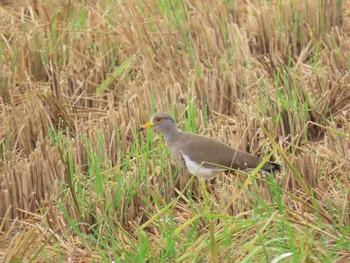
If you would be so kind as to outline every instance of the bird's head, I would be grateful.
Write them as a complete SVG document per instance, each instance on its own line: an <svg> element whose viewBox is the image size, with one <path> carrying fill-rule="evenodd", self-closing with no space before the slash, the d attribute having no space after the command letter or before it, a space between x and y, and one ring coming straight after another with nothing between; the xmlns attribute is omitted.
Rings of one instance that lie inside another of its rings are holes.
<svg viewBox="0 0 350 263"><path fill-rule="evenodd" d="M147 123L143 125L137 130L138 132L142 131L146 129L152 128L164 134L170 131L175 127L176 129L176 124L174 120L169 114L161 112L157 113L155 113L151 118L151 120Z"/></svg>

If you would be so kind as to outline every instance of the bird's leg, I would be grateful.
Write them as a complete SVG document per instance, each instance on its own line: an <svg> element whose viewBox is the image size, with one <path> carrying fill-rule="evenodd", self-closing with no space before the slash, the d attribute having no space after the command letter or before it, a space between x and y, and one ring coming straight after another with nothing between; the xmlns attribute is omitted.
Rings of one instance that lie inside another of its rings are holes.
<svg viewBox="0 0 350 263"><path fill-rule="evenodd" d="M213 179L211 180L201 180L203 179L200 180L202 193L204 204L204 211L212 214L215 209L215 204L217 200L215 190L212 184Z"/></svg>
<svg viewBox="0 0 350 263"><path fill-rule="evenodd" d="M209 207L209 201L207 188L207 184L205 180L200 179L201 187L204 203L206 207L206 209L209 213L210 212Z"/></svg>

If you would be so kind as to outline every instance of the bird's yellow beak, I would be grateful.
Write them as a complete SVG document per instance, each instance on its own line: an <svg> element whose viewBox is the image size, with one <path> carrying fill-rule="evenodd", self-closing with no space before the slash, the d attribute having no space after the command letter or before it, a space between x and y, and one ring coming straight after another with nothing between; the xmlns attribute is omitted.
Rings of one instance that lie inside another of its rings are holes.
<svg viewBox="0 0 350 263"><path fill-rule="evenodd" d="M153 121L151 121L145 124L139 128L138 127L137 132L144 131L142 130L148 129L153 127L154 125Z"/></svg>

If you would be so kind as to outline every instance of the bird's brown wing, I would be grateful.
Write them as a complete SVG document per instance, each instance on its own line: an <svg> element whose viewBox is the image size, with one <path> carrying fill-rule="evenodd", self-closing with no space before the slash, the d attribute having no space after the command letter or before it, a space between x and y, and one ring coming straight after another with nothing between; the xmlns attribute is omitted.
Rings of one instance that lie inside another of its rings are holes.
<svg viewBox="0 0 350 263"><path fill-rule="evenodd" d="M226 144L215 139L210 137L187 133L183 133L181 141L181 151L188 156L190 156L193 161L199 164L203 163L204 167L212 168L214 165L213 164L226 167L230 167L234 169L239 169L254 168L258 166L261 161L260 159L250 154L233 148ZM273 168L271 164L267 163L261 169L268 170Z"/></svg>

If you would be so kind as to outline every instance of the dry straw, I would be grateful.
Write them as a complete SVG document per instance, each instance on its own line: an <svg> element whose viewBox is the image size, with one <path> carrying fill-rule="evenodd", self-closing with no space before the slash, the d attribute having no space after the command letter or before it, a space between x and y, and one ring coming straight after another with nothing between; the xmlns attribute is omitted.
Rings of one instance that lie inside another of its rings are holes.
<svg viewBox="0 0 350 263"><path fill-rule="evenodd" d="M0 1L0 119L0 240L0 257L9 262L17 258L38 260L57 254L55 244L59 243L64 259L71 257L75 248L78 256L95 257L94 240L85 240L84 236L93 233L96 237L106 237L110 231L116 231L120 243L105 245L126 257L136 251L133 246L145 235L156 256L160 254L165 243L163 222L168 222L163 213L172 213L176 237L184 238L194 222L198 223L199 237L192 247L182 253L177 260L192 260L191 248L204 257L209 249L207 260L215 261L232 253L239 262L247 255L232 248L222 253L215 245L234 224L219 224L226 218L247 219L254 209L256 195L268 203L274 202L265 179L258 177L249 185L244 175L220 178L208 197L219 217L208 215L209 221L199 212L192 218L194 212L205 208L201 191L196 180L187 185L190 177L172 166L157 136L137 139L136 126L148 120L152 112L160 110L172 112L184 129L201 131L261 157L276 148L274 157L284 168L280 177L276 179L280 187L284 214L297 232L303 227L314 226L315 218L326 224L348 226L350 205L349 192L350 148L349 139L350 124L349 25L347 1L306 1L197 1L183 1L177 6L160 6L154 1L113 2L106 5L101 1ZM282 216L273 213L260 232L248 220L242 233L232 230L232 235L238 243L266 230L271 222L282 220ZM315 237L325 234L333 246L342 234L315 226ZM181 191L188 187L193 200ZM327 254L320 244L319 254ZM208 248L204 245L207 239L212 243ZM31 243L33 250L23 251ZM340 251L347 257L349 251ZM43 247L49 252L42 255ZM114 253L107 249L109 257Z"/></svg>

